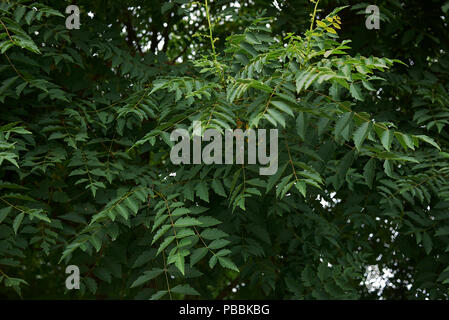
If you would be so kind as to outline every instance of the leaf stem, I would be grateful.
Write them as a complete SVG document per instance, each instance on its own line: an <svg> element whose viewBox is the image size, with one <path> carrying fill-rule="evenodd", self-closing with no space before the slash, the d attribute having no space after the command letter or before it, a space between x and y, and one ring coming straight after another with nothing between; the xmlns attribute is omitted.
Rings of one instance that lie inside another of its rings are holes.
<svg viewBox="0 0 449 320"><path fill-rule="evenodd" d="M311 23L309 31L312 31L313 29L314 22L316 17L317 10L320 0L317 0L315 4L314 11L312 17Z"/></svg>
<svg viewBox="0 0 449 320"><path fill-rule="evenodd" d="M216 53L214 42L215 42L213 36L212 27L210 17L208 2L208 0L205 0L205 5L206 15L208 23L209 33L209 37L212 49L212 51L214 62L215 67L218 68L220 74L221 82L225 88L224 73L222 69L222 68L218 66L217 54Z"/></svg>
<svg viewBox="0 0 449 320"><path fill-rule="evenodd" d="M217 62L217 57L214 44L213 34L212 30L210 17L208 4L208 0L205 0L205 5L206 15L208 23L209 31L209 36L211 44L214 60L214 62Z"/></svg>

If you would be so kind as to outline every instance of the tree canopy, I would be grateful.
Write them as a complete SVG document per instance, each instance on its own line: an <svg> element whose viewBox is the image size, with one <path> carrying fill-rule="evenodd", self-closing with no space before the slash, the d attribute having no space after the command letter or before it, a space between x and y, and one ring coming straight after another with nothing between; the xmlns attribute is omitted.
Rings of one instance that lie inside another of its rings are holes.
<svg viewBox="0 0 449 320"><path fill-rule="evenodd" d="M347 0L228 1L147 0L3 1L0 7L0 298L174 299L447 299L449 294L449 34L447 1L375 1L381 12L380 30L368 30L365 25L367 3ZM259 175L259 164L172 164L170 132L180 127L192 133L194 121L199 121L202 129L279 129L278 171L273 175ZM65 269L70 265L80 267L80 290L67 290ZM80 9L80 29L66 28L66 7L74 3ZM374 269L374 279L385 281L382 287L372 283Z"/></svg>

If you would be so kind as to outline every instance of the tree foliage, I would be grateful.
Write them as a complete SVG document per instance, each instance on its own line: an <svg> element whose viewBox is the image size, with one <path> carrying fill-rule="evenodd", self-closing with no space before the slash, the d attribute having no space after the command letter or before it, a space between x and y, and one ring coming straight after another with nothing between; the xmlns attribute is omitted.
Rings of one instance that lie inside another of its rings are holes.
<svg viewBox="0 0 449 320"><path fill-rule="evenodd" d="M229 1L194 3L186 1L77 1L82 13L81 30L65 29L65 2L4 1L0 5L0 165L0 293L6 297L44 297L165 299L169 298L324 299L358 299L378 296L365 286L367 266L375 265L393 270L394 276L382 292L383 298L447 298L449 278L449 185L448 181L449 67L447 35L448 4L432 1L417 22L409 19L420 2L381 1L382 29L367 36L363 18L357 14L368 5L337 1L343 8L332 2L287 1L276 6L266 1L241 1L239 8ZM202 129L271 128L279 129L279 169L273 176L259 176L259 165L173 165L170 160L170 132L178 127L192 131L193 121L200 121ZM77 293L64 290L65 266L78 265L81 271L81 288Z"/></svg>

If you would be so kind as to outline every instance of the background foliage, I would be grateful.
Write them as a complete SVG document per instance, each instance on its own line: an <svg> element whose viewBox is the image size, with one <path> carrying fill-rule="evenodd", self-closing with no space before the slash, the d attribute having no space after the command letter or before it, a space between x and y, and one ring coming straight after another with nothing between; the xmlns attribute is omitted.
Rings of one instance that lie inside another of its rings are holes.
<svg viewBox="0 0 449 320"><path fill-rule="evenodd" d="M0 5L0 294L1 298L107 298L328 299L402 299L447 298L449 277L449 137L447 129L449 122L448 1L376 1L382 15L381 30L366 30L364 10L369 4L356 1L293 1L275 2L259 0L233 2L228 0L199 3L186 1L75 1L81 10L81 30L65 29L65 1L3 1ZM203 128L279 128L279 170L274 176L259 176L256 165L171 165L169 132L178 127L191 128L192 120L200 120ZM375 265L393 275L380 290L367 285L367 267ZM73 264L81 268L81 291L65 291L65 266Z"/></svg>

